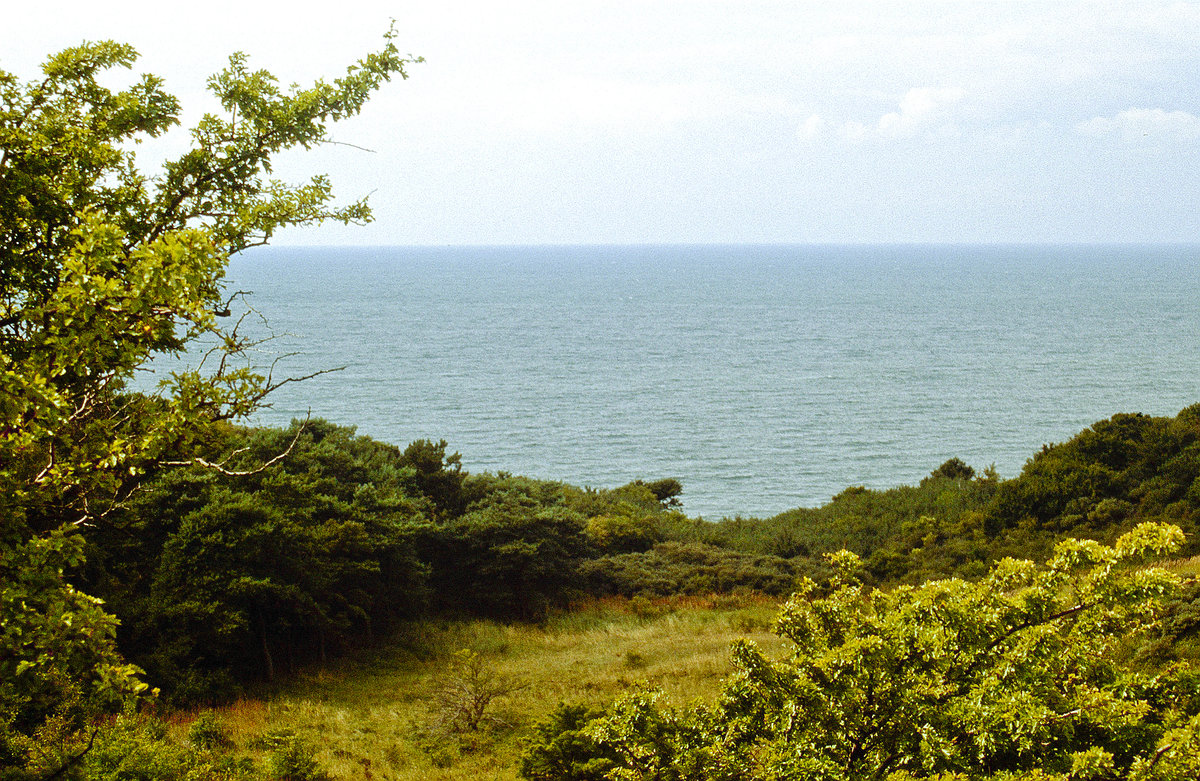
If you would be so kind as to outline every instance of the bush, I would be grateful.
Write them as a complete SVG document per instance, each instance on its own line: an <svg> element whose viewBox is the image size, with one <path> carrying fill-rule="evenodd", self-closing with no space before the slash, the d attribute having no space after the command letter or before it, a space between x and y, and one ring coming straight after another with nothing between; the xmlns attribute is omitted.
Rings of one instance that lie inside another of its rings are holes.
<svg viewBox="0 0 1200 781"><path fill-rule="evenodd" d="M278 732L265 735L262 742L271 749L267 759L268 776L275 781L329 781L330 775L320 767L316 759L315 750L295 734L288 732Z"/></svg>
<svg viewBox="0 0 1200 781"><path fill-rule="evenodd" d="M437 683L430 701L434 715L433 731L442 733L459 734L478 731L485 726L510 726L508 722L491 712L494 704L527 687L528 683L496 672L485 663L478 653L464 649L455 654L451 669Z"/></svg>
<svg viewBox="0 0 1200 781"><path fill-rule="evenodd" d="M191 745L200 750L208 750L232 747L233 742L223 721L213 711L205 711L194 720L188 729L188 740Z"/></svg>
<svg viewBox="0 0 1200 781"><path fill-rule="evenodd" d="M684 594L729 593L740 588L773 595L785 595L792 591L801 572L797 563L772 555L759 555L724 549L701 543L666 542L654 546L650 551L608 556L586 562L580 567L590 593L650 597Z"/></svg>
<svg viewBox="0 0 1200 781"><path fill-rule="evenodd" d="M532 781L603 781L608 778L607 772L614 767L616 756L602 747L586 733L585 729L589 723L604 716L606 712L601 708L561 703L553 712L533 725L533 736L524 742L519 771L521 776Z"/></svg>

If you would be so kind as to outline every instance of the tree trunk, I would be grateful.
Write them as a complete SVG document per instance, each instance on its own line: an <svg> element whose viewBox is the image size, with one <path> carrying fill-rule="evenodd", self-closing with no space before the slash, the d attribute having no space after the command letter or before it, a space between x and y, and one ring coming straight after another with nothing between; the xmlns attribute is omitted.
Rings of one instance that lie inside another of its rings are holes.
<svg viewBox="0 0 1200 781"><path fill-rule="evenodd" d="M260 638L267 681L272 683L275 676L274 663L270 651L267 639L265 621L260 607L258 611L259 622L258 620Z"/></svg>

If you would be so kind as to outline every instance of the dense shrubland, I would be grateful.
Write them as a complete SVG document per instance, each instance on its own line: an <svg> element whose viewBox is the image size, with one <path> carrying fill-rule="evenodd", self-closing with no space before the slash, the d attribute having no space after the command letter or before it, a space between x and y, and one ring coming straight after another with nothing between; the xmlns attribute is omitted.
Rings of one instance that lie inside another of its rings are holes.
<svg viewBox="0 0 1200 781"><path fill-rule="evenodd" d="M1120 414L1061 444L1042 448L1021 473L1003 481L991 469L979 474L955 458L916 485L878 491L849 487L820 508L796 509L768 519L729 519L714 523L688 518L679 507L683 487L675 480L641 481L608 490L579 487L505 474L468 474L445 442L416 441L402 450L321 420L297 421L288 430L222 425L209 433L199 462L161 468L107 522L83 537L85 544L66 571L79 590L102 598L119 623L114 641L166 704L221 701L269 680L403 633L415 618L486 616L505 621L540 621L588 597L620 596L644 601L684 595L749 593L794 597L782 616L783 635L797 641L796 610L817 611L803 621L837 621L838 646L823 647L826 655L856 653L846 669L875 669L874 694L837 689L849 699L821 707L862 709L864 698L883 696L881 681L910 675L894 637L928 629L928 615L981 615L983 601L1026 593L1046 571L1068 579L1066 564L1023 570L1017 592L995 568L1002 558L1055 558L1055 546L1065 537L1121 546L1120 537L1148 521L1189 530L1170 555L1190 556L1200 507L1200 408L1190 407L1172 419ZM530 778L555 778L538 752L585 744L593 753L561 761L610 770L624 768L629 778L674 778L660 763L685 768L680 777L816 778L848 760L855 738L847 732L825 755L814 751L816 730L829 732L824 720L801 728L792 720L790 738L777 725L804 688L831 684L828 670L799 687L797 660L761 658L745 647L735 653L738 672L717 710L679 711L661 708L649 692L633 694L581 723L584 711L564 711L537 729L542 737L526 761ZM1017 745L987 755L997 778L1022 762L1050 762L1037 740L1063 746L1047 770L1091 762L1126 773L1171 733L1193 741L1189 720L1199 706L1200 595L1197 585L1162 586L1144 606L1141 623L1106 618L1104 645L1087 651L1108 660L1057 712L1097 707L1108 719L1124 714L1120 733L1097 733L1095 720L1073 720L1061 730L1045 704ZM968 766L962 736L929 732L920 741L942 741L961 753L939 765L920 752L934 751L909 735L869 761L921 778L911 761L888 765L892 750L947 771ZM989 719L996 742L1023 700L1021 690L1003 692L1004 702L989 703L991 716L965 709L954 718ZM144 721L128 721L100 741L149 740L156 734ZM954 684L963 698L984 686L1001 661L989 657L968 681ZM716 736L742 720L764 722L732 743ZM853 553L857 564L852 579L828 559ZM1109 567L1106 553L1084 546L1080 555L1095 566ZM186 762L209 768L221 752L187 755ZM799 753L818 765L785 768L783 757ZM989 603L1006 614L1033 616L1020 605ZM926 687L951 686L927 676L949 672L922 668ZM1030 693L1056 686L1045 669ZM1040 616L1070 608L1047 597ZM1065 739L1063 731L1091 737L1087 747ZM975 640L975 654L1001 637ZM1132 699L1112 704L1118 686ZM887 660L865 647L892 649ZM1067 654L1068 639L1052 640Z"/></svg>
<svg viewBox="0 0 1200 781"><path fill-rule="evenodd" d="M245 685L361 645L415 616L471 616L537 621L585 596L655 597L749 591L785 597L806 577L822 584L833 573L824 556L845 549L862 558L861 580L886 588L949 576L979 579L1001 558L1046 559L1063 537L1111 542L1144 521L1165 522L1192 532L1200 505L1200 409L1193 406L1173 419L1124 414L1098 423L1065 444L1045 447L1015 479L1001 480L990 469L981 474L953 458L917 485L881 491L849 488L818 509L798 509L764 520L736 519L710 523L689 519L680 510L678 481L636 482L613 489L588 489L505 474L468 474L444 442L417 441L402 450L317 419L284 429L223 427L208 443L207 463L223 462L224 473L199 464L168 468L147 483L111 522L87 536L86 563L75 580L84 591L100 596L121 621L117 639L126 656L147 671L148 681L183 700L227 696ZM1170 625L1182 643L1194 628L1183 609ZM265 469L244 469L286 450L289 456ZM1179 555L1195 552L1190 535Z"/></svg>
<svg viewBox="0 0 1200 781"><path fill-rule="evenodd" d="M320 420L295 423L289 430L224 427L211 439L205 463L222 463L221 471L199 464L170 468L148 481L105 525L87 536L86 563L75 578L82 588L100 597L121 620L118 638L125 655L146 670L149 678L173 697L189 700L228 696L250 681L267 680L307 662L322 660L387 633L399 621L425 615L474 615L533 621L587 593L591 582L583 564L648 548L662 536L655 519L678 512L667 508L679 490L674 480L595 491L508 475L468 475L442 442L418 441L401 450ZM265 469L253 468L286 450L287 457Z"/></svg>
<svg viewBox="0 0 1200 781"><path fill-rule="evenodd" d="M1187 779L1200 772L1200 670L1190 665L1144 666L1129 649L1142 641L1180 585L1178 576L1161 569L1128 566L1175 550L1182 537L1177 527L1147 523L1120 537L1112 547L1089 541L1060 542L1045 567L1004 558L981 580L944 579L886 590L868 589L856 577L858 558L847 550L830 557L838 571L824 589L805 580L783 607L775 629L791 643L791 652L776 660L747 641L734 644L735 670L715 703L683 708L664 706L652 689L632 691L601 712L562 707L536 729L523 770L526 778L715 779L913 779L922 778Z"/></svg>

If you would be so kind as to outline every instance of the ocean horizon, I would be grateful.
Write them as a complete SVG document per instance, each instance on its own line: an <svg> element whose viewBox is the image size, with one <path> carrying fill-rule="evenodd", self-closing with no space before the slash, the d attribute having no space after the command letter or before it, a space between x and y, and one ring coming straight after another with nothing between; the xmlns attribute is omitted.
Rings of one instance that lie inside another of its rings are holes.
<svg viewBox="0 0 1200 781"><path fill-rule="evenodd" d="M280 426L310 413L402 447L416 438L445 439L470 471L503 471L598 488L674 476L684 483L684 511L707 518L772 515L794 507L819 505L849 485L883 488L915 483L951 456L1011 478L1044 443L1064 441L1096 421L1124 411L1171 416L1200 398L1200 244L1041 244L643 245L267 247L234 258L227 273L228 289L254 291L249 300L276 336L254 359L262 367L283 354L278 370L294 376L341 368L280 389L250 423Z"/></svg>

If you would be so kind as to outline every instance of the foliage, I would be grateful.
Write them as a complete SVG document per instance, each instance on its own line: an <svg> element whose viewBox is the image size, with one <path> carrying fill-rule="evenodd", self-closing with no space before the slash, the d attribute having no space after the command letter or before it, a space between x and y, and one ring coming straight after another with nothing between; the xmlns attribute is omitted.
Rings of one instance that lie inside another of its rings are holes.
<svg viewBox="0 0 1200 781"><path fill-rule="evenodd" d="M464 482L469 475L461 469L461 456L457 453L446 456L447 442L442 439L436 444L428 440L416 440L406 447L399 461L400 465L411 467L411 475L408 479L408 493L414 496L424 496L432 505L437 516L444 518L457 517L463 513L468 502L468 497L464 489Z"/></svg>
<svg viewBox="0 0 1200 781"><path fill-rule="evenodd" d="M635 486L645 486L664 509L681 507L683 502L678 498L683 492L682 483L676 478L666 478L647 483L641 480L636 480L630 485Z"/></svg>
<svg viewBox="0 0 1200 781"><path fill-rule="evenodd" d="M933 518L950 536L975 524L972 514L986 506L998 484L993 473L972 480L942 476L936 471L916 486L903 486L881 491L852 486L833 497L829 503L817 508L798 508L764 520L738 518L680 529L677 536L732 549L774 555L786 558L803 557L814 559L845 548L865 558L878 551L891 550L902 555L912 548L912 543L921 544L921 537L910 534L923 524L922 518Z"/></svg>
<svg viewBox="0 0 1200 781"><path fill-rule="evenodd" d="M80 539L57 531L43 538L0 548L0 614L4 619L0 626L0 764L11 760L25 742L20 736L31 736L46 720L54 717L71 724L70 712L85 703L79 717L119 702L123 695L146 688L134 679L137 669L122 662L114 645L115 620L103 611L100 601L75 589L62 578L65 569L78 565L83 555Z"/></svg>
<svg viewBox="0 0 1200 781"><path fill-rule="evenodd" d="M68 567L78 564L78 544L67 539L81 528L102 525L156 463L192 453L214 421L245 415L283 381L250 365L237 324L222 325L231 305L220 283L230 254L265 242L280 228L331 219L357 223L371 216L364 202L333 208L329 183L323 176L296 187L268 179L274 154L292 147L309 148L328 140L327 124L358 113L370 94L410 62L398 55L389 31L383 49L352 66L342 79L284 92L269 73L250 70L241 54L208 82L228 116L205 115L192 132L193 148L150 177L136 167L135 145L176 125L181 106L151 75L116 93L102 84L107 70L131 68L137 57L133 47L111 42L87 43L47 58L41 79L27 82L0 70L0 560L5 570L0 593L0 623L5 627L4 674L0 745L24 741L72 701L82 714L110 696L136 692L135 671L112 653L112 621L65 580ZM179 371L152 397L122 392L133 374L154 356L176 354L204 338L213 348L205 365Z"/></svg>
<svg viewBox="0 0 1200 781"><path fill-rule="evenodd" d="M1182 410L1174 419L1122 413L1095 424L1064 444L1045 447L1028 462L1018 478L1001 484L985 512L984 525L990 536L1012 534L1030 526L1052 535L1066 533L1108 538L1145 520L1161 519L1179 525L1189 536L1188 552L1196 551L1196 526L1200 511L1200 404Z"/></svg>
<svg viewBox="0 0 1200 781"><path fill-rule="evenodd" d="M269 750L267 761L268 777L274 781L329 781L330 777L317 762L314 749L306 742L294 734L285 732L266 735L262 742Z"/></svg>
<svg viewBox="0 0 1200 781"><path fill-rule="evenodd" d="M589 539L598 552L613 554L645 551L668 535L670 527L687 521L678 508L681 504L677 498L682 492L682 484L677 480L671 478L648 482L637 480L620 487L606 490L589 488L582 491L566 486L563 493L567 505L587 518L586 532Z"/></svg>
<svg viewBox="0 0 1200 781"><path fill-rule="evenodd" d="M561 485L508 477L474 481L472 489L483 494L463 515L438 526L431 525L415 532L420 557L431 565L430 588L437 606L443 610L457 610L492 616L539 620L552 606L566 604L578 582L578 565L590 552L583 518L565 505Z"/></svg>
<svg viewBox="0 0 1200 781"><path fill-rule="evenodd" d="M588 539L598 550L611 554L633 553L644 552L662 540L661 535L655 525L648 523L644 517L638 517L632 514L622 513L618 514L593 516L586 521L585 531Z"/></svg>
<svg viewBox="0 0 1200 781"><path fill-rule="evenodd" d="M749 554L696 543L663 542L644 552L610 555L587 561L581 567L587 590L592 594L632 596L666 596L678 594L726 593L740 589L775 595L788 595L795 587L803 568L792 561L773 556Z"/></svg>
<svg viewBox="0 0 1200 781"><path fill-rule="evenodd" d="M226 727L222 720L212 711L204 711L189 726L187 735L189 744L203 750L209 750L230 747L233 743Z"/></svg>
<svg viewBox="0 0 1200 781"><path fill-rule="evenodd" d="M975 477L975 470L959 458L955 457L948 460L932 472L926 480L933 479L942 478L954 480L969 480Z"/></svg>
<svg viewBox="0 0 1200 781"><path fill-rule="evenodd" d="M53 737L45 730L54 728L53 720L46 721L38 738L39 744L21 768L0 764L0 779L7 781L30 781L56 777L76 781L108 781L118 779L134 781L258 781L267 777L251 761L232 757L223 751L224 746L210 747L180 744L172 738L167 724L152 716L126 712L106 722L103 729L94 727L84 731L69 729L59 730Z"/></svg>
<svg viewBox="0 0 1200 781"><path fill-rule="evenodd" d="M1178 597L1167 603L1161 621L1146 642L1137 649L1138 656L1147 666L1164 666L1183 660L1200 663L1200 582L1193 578L1181 591Z"/></svg>
<svg viewBox="0 0 1200 781"><path fill-rule="evenodd" d="M1065 443L1043 447L1015 478L1001 481L992 467L979 472L955 457L945 462L917 485L879 491L850 486L819 508L798 508L767 519L727 519L714 524L676 522L660 525L665 540L695 542L739 551L813 560L845 547L865 559L864 577L876 583L920 583L926 579L951 575L977 579L985 575L990 564L1005 557L1044 559L1051 555L1056 540L1069 536L1109 542L1143 522L1166 522L1182 527L1188 539L1182 551L1190 555L1200 549L1200 405L1185 408L1174 418L1121 414L1097 423Z"/></svg>
<svg viewBox="0 0 1200 781"><path fill-rule="evenodd" d="M210 421L250 412L278 380L230 362L247 346L235 329L218 324L228 307L220 282L230 254L267 241L281 227L333 219L355 223L371 216L364 202L332 209L330 186L323 176L298 187L267 179L273 154L292 147L311 147L327 140L326 124L359 113L370 93L405 67L389 35L384 49L350 68L343 79L285 93L266 71L249 71L244 55L233 55L229 67L209 81L229 118L206 115L192 132L194 147L150 178L135 166L134 144L177 125L180 106L151 75L122 92L113 93L100 83L105 70L132 67L137 53L129 46L108 42L83 44L47 59L42 80L23 84L12 74L0 71L0 392L0 495L5 516L39 530L65 522L97 519L145 468L204 431ZM162 394L153 400L118 393L134 372L156 354L175 354L204 335L209 335L220 353L203 373L199 368L175 373Z"/></svg>
<svg viewBox="0 0 1200 781"><path fill-rule="evenodd" d="M539 620L580 594L585 585L579 569L600 551L634 545L630 540L657 535L657 519L669 513L646 484L635 483L608 491L595 491L505 475L469 475L442 442L416 441L403 451L319 419L294 424L288 429L220 427L211 432L203 460L223 464L224 474L199 464L150 475L133 498L88 535L87 565L77 579L121 617L120 646L175 703L226 697L254 679L268 679L307 661L325 660L380 635L397 621L428 611L468 613ZM287 457L261 467L276 454L286 451ZM582 510L604 513L585 520Z"/></svg>
<svg viewBox="0 0 1200 781"><path fill-rule="evenodd" d="M228 695L238 684L254 678L272 679L278 666L287 669L307 659L325 659L424 609L426 569L416 558L408 530L422 518L428 503L405 492L413 474L397 449L354 434L352 430L315 419L283 431L268 429L229 429L223 437L229 465L260 463L266 455L290 447L288 458L246 475L218 475L200 466L172 470L150 483L112 523L92 534L89 579L123 621L122 648L179 700Z"/></svg>
<svg viewBox="0 0 1200 781"><path fill-rule="evenodd" d="M620 758L612 779L731 779L1004 778L1038 772L1047 778L1107 777L1115 773L1137 778L1183 778L1195 768L1200 715L1200 675L1185 666L1144 673L1122 653L1130 638L1150 626L1179 580L1162 569L1130 567L1140 558L1176 549L1183 538L1177 527L1146 524L1121 537L1112 547L1075 539L1060 543L1044 570L1024 561L1003 560L982 581L944 580L888 591L868 590L853 577L859 559L848 551L833 558L840 571L829 594L819 597L811 583L789 601L779 616L778 631L795 645L789 658L773 662L749 642L734 646L735 673L718 705L683 711L659 708L652 693L638 692L617 701L610 716L590 726L588 733Z"/></svg>
<svg viewBox="0 0 1200 781"><path fill-rule="evenodd" d="M1024 523L989 534L990 514L1013 503L995 501L1013 481L999 481L992 469L968 479L969 468L953 458L916 486L880 491L848 488L824 507L790 512L769 520L733 519L714 524L691 519L665 506L648 483L639 480L614 489L591 489L500 474L468 474L443 442L419 441L402 450L317 419L287 430L226 428L211 437L206 458L248 475L222 475L200 466L170 470L146 482L129 506L89 533L88 566L79 585L102 598L123 621L118 637L122 649L176 699L220 697L248 681L353 648L403 618L425 611L538 620L584 594L660 597L744 591L788 595L803 575L823 583L833 572L819 555L846 543L864 559L860 577L867 584L915 583L951 574L977 580L1003 555L1044 558L1052 553L1053 533L1037 524ZM1185 605L1155 642L1160 651L1191 648ZM1132 500L1109 497L1092 512L1115 515ZM260 470L252 468L289 449L289 457ZM1129 509L1120 524L1140 516Z"/></svg>
<svg viewBox="0 0 1200 781"><path fill-rule="evenodd" d="M615 765L616 756L595 741L587 732L588 725L606 714L603 708L560 703L558 707L546 717L533 725L532 734L525 742L519 768L521 777L535 781L605 781L608 773Z"/></svg>

